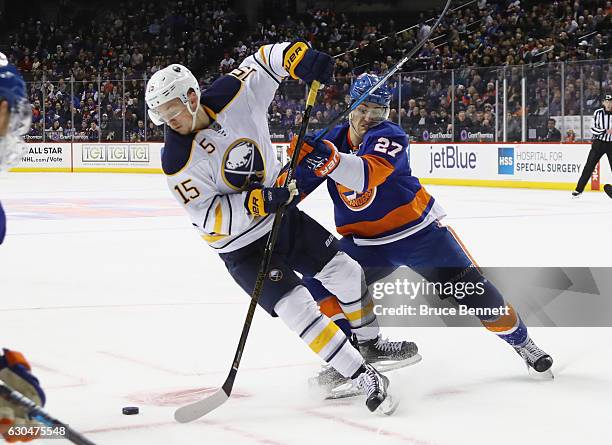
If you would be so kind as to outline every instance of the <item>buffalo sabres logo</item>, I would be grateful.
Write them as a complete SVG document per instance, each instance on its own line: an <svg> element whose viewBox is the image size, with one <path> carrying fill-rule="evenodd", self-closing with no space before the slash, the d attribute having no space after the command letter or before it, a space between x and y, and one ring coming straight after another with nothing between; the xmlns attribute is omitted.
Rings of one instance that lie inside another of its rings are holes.
<svg viewBox="0 0 612 445"><path fill-rule="evenodd" d="M377 188L370 189L362 193L357 192L349 189L339 184L336 184L337 188L338 194L344 203L350 210L354 211L358 211L363 210L370 206L374 200L376 196L376 192Z"/></svg>
<svg viewBox="0 0 612 445"><path fill-rule="evenodd" d="M223 164L222 175L225 183L233 190L244 190L249 183L254 181L263 182L265 175L265 165L263 157L259 148L255 142L249 139L243 138L235 141L228 147L223 157Z"/></svg>

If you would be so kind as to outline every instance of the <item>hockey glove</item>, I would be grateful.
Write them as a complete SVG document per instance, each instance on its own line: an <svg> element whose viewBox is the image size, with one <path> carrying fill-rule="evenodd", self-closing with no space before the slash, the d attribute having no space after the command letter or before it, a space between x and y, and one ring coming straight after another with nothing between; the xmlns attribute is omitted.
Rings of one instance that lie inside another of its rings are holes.
<svg viewBox="0 0 612 445"><path fill-rule="evenodd" d="M25 358L20 352L4 349L4 353L0 357L0 378L6 385L22 394L40 406L44 406L45 402L45 395L39 384L38 380L31 372L31 367ZM13 403L0 399L0 431L4 437L8 442L27 441L34 439L34 436L26 434L22 435L15 434L21 429L13 429L9 430L10 426L17 427L30 427L39 425L36 421L29 419L27 411L23 407L14 405Z"/></svg>
<svg viewBox="0 0 612 445"><path fill-rule="evenodd" d="M289 204L298 193L296 181L292 180L287 187L265 187L260 183L255 182L250 184L246 195L244 204L248 212L254 216L265 216L278 210L282 205Z"/></svg>
<svg viewBox="0 0 612 445"><path fill-rule="evenodd" d="M315 136L312 134L305 137L298 159L298 165L304 161L302 165L312 171L317 177L325 177L337 167L340 161L340 156L338 151L334 144L327 140L323 140L315 141ZM297 141L297 135L292 140L287 152L290 157L293 155Z"/></svg>
<svg viewBox="0 0 612 445"><path fill-rule="evenodd" d="M323 84L327 84L332 80L333 70L335 65L335 61L329 54L319 51L310 48L306 42L302 41L297 41L288 46L284 53L284 66L293 78L298 78L309 84L313 81L316 80Z"/></svg>

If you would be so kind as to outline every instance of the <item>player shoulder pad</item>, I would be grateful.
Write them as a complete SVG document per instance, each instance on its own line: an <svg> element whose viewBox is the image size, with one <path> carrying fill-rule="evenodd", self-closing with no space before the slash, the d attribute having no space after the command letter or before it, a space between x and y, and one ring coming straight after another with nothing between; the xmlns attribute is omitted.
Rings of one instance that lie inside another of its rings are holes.
<svg viewBox="0 0 612 445"><path fill-rule="evenodd" d="M367 132L363 141L364 146L368 146L372 143L375 143L379 138L383 137L398 142L405 146L408 146L408 138L405 131L398 125L387 120L372 128Z"/></svg>
<svg viewBox="0 0 612 445"><path fill-rule="evenodd" d="M191 155L193 143L195 139L195 134L186 135L182 135L169 128L168 127L166 134L165 142L161 152L161 162L163 171L167 175L174 175L181 171L189 162Z"/></svg>
<svg viewBox="0 0 612 445"><path fill-rule="evenodd" d="M203 92L201 102L207 111L212 114L213 119L215 119L217 114L221 113L232 101L240 92L243 84L239 79L231 75L224 75L214 81L210 87Z"/></svg>

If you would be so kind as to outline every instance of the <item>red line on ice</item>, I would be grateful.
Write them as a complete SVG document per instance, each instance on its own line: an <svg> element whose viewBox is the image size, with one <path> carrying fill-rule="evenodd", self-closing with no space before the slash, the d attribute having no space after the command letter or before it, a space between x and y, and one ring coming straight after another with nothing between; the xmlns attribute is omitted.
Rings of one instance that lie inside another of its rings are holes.
<svg viewBox="0 0 612 445"><path fill-rule="evenodd" d="M46 366L36 362L32 362L33 367L36 371L38 369L53 373L72 380L76 382L75 383L53 386L45 386L45 388L52 389L59 389L76 387L83 386L87 385L88 383L85 379L65 372L57 369Z"/></svg>
<svg viewBox="0 0 612 445"><path fill-rule="evenodd" d="M352 421L329 413L320 413L313 409L300 409L300 411L306 414L323 419L329 420L361 430L373 433L377 435L381 435L395 438L400 440L400 441L417 445L434 445L434 443L429 441L413 438L394 431L390 431L375 427L371 427L367 425Z"/></svg>

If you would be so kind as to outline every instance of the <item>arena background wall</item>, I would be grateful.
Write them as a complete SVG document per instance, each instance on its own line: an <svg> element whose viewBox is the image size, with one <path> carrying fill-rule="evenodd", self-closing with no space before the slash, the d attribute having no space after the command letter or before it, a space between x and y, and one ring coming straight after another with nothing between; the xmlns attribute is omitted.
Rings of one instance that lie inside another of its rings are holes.
<svg viewBox="0 0 612 445"><path fill-rule="evenodd" d="M547 189L573 189L580 174L591 144L581 143L569 144L525 143L412 143L409 152L413 173L425 184ZM19 167L10 170L16 172L97 172L120 173L161 173L160 153L163 143L31 143ZM589 190L600 190L603 184L612 182L612 173L605 157L592 176ZM285 150L289 143L274 143L281 161L287 162Z"/></svg>

